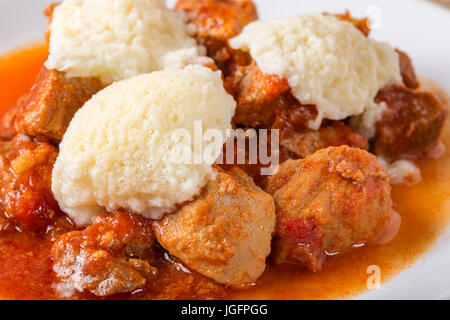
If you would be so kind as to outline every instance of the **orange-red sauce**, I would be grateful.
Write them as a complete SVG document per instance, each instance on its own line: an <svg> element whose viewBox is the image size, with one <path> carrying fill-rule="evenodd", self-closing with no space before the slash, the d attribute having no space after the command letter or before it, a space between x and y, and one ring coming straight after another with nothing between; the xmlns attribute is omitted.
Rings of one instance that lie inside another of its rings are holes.
<svg viewBox="0 0 450 320"><path fill-rule="evenodd" d="M367 268L371 265L379 265L383 282L387 281L404 269L412 266L417 259L429 248L447 226L450 219L450 152L448 151L439 160L423 159L419 164L422 170L423 180L420 184L411 187L401 186L393 187L393 197L395 208L402 216L402 226L396 238L389 244L356 249L354 252L341 256L329 257L322 272L314 273L293 268L268 267L264 275L253 288L242 290L231 290L229 297L240 299L329 299L350 297L365 291L368 277ZM51 269L51 263L48 254L50 244L44 241L42 237L26 233L13 234L0 236L0 298L25 299L33 299L56 298L52 284L55 279ZM30 88L47 55L47 46L35 46L0 57L0 115L15 104L18 98ZM450 151L450 125L448 120L443 135L445 144Z"/></svg>
<svg viewBox="0 0 450 320"><path fill-rule="evenodd" d="M19 97L28 91L32 85L39 71L47 57L48 54L47 45L37 45L16 51L0 57L0 116L2 116L6 110L14 105Z"/></svg>

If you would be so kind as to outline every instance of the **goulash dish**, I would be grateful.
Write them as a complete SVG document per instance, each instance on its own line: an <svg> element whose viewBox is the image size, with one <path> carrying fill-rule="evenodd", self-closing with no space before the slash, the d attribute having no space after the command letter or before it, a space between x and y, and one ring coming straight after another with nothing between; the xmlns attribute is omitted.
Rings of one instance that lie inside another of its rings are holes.
<svg viewBox="0 0 450 320"><path fill-rule="evenodd" d="M172 10L163 0L65 0L47 8L46 42L2 55L0 65L0 299L324 299L351 298L367 290L372 265L382 270L382 284L413 264L431 246L448 225L450 176L450 128L447 121L448 97L437 85L418 77L405 48L396 48L370 37L370 21L344 12L293 13L290 17L259 21L256 5L250 0L179 0Z"/></svg>

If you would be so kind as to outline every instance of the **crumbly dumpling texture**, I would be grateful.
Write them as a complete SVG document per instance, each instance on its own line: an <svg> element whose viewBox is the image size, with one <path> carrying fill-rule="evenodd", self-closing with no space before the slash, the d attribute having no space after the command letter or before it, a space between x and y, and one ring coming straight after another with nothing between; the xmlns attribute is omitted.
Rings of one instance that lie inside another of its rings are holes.
<svg viewBox="0 0 450 320"><path fill-rule="evenodd" d="M180 70L166 70L138 76L112 84L94 96L76 113L67 130L60 145L60 152L52 173L52 190L61 208L79 225L91 224L95 216L105 208L109 211L120 208L125 208L149 218L158 219L165 213L174 209L177 204L190 200L197 194L213 173L211 166L218 156L229 128L235 105L233 98L224 90L220 72L214 72L200 65L192 65ZM178 150L185 150L181 155L198 154L194 146L194 131L197 121L201 121L203 132L214 129L221 134L207 144L216 151L209 161L178 161ZM190 139L180 140L174 133L181 129Z"/></svg>
<svg viewBox="0 0 450 320"><path fill-rule="evenodd" d="M249 285L258 279L264 271L266 258L269 254L271 249L271 241L275 226L275 206L273 198L255 185L252 179L241 170L235 167L228 172L217 169L215 179L210 180L195 201L184 206L177 212L166 216L162 221L154 223L158 242L173 255L180 259L184 264L199 273L211 278L220 283L235 287Z"/></svg>
<svg viewBox="0 0 450 320"><path fill-rule="evenodd" d="M375 108L373 100L378 90L388 84L400 81L399 56L390 45L369 39L359 30L350 23L329 15L313 14L295 16L290 18L273 20L268 22L256 21L246 26L241 34L230 40L231 47L249 52L262 71L267 74L276 74L287 79L294 95L303 104L311 104L316 105L319 117L309 126L313 129L318 129L322 119L340 120L350 116L362 114L367 109ZM376 112L371 111L369 117L362 119L364 125L369 128L378 120Z"/></svg>
<svg viewBox="0 0 450 320"><path fill-rule="evenodd" d="M85 77L98 77L106 84L140 74L170 68L180 68L187 64L190 60L204 53L204 48L196 46L196 40L190 37L188 27L181 14L167 8L163 0L65 0L58 6L54 10L50 28L51 33L49 47L49 56L45 65L49 69L55 69L65 72L68 76Z"/></svg>

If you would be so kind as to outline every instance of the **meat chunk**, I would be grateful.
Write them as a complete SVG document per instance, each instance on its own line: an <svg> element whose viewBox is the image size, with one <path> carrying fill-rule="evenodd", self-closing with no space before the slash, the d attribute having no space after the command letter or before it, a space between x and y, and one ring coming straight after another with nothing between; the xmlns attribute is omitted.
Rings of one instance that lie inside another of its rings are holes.
<svg viewBox="0 0 450 320"><path fill-rule="evenodd" d="M43 66L30 92L22 99L15 121L16 130L23 134L47 140L53 143L59 143L73 116L78 109L94 94L104 87L99 80L94 78L69 78L62 72L55 70L48 70Z"/></svg>
<svg viewBox="0 0 450 320"><path fill-rule="evenodd" d="M336 17L341 20L346 21L351 23L357 28L367 37L369 36L370 31L369 22L370 22L368 18L366 18L358 19L351 16L349 11L348 10L343 14L332 14Z"/></svg>
<svg viewBox="0 0 450 320"><path fill-rule="evenodd" d="M416 89L419 87L419 83L416 76L412 63L408 55L404 52L400 50L396 49L397 53L399 54L399 58L400 70L403 82L407 87L412 89Z"/></svg>
<svg viewBox="0 0 450 320"><path fill-rule="evenodd" d="M273 199L254 184L251 178L238 168L234 168L227 172L217 168L215 172L216 178L209 181L197 199L185 205L177 212L167 216L161 221L154 223L156 236L160 244L173 255L178 258L187 266L195 271L220 283L235 287L249 285L259 278L265 269L265 259L269 255L272 235L275 225L275 209Z"/></svg>
<svg viewBox="0 0 450 320"><path fill-rule="evenodd" d="M53 165L58 154L58 150L54 147L46 143L36 143L31 138L21 135L17 135L13 140L6 142L0 142L0 201L8 218L21 229L38 231L44 229L49 223L55 219L60 212L58 205L51 191L51 177Z"/></svg>
<svg viewBox="0 0 450 320"><path fill-rule="evenodd" d="M0 213L0 234L5 233L3 232L8 232L13 230L13 226L8 218L3 213ZM3 210L3 209L0 205L0 210L4 211Z"/></svg>
<svg viewBox="0 0 450 320"><path fill-rule="evenodd" d="M286 80L281 78L276 75L265 75L258 67L254 61L249 65L244 67L240 67L238 71L231 77L225 80L227 90L234 95L237 102L236 112L233 120L236 124L253 127L270 127L274 120L274 107L276 104L272 101L284 92L288 91L290 88Z"/></svg>
<svg viewBox="0 0 450 320"><path fill-rule="evenodd" d="M388 174L372 155L361 149L341 146L322 149L302 160L289 160L281 165L278 173L269 177L266 190L275 198L277 217L277 228L273 246L273 257L276 263L297 264L318 272L321 268L326 254L332 254L349 250L356 244L370 243L385 233L392 219L390 187Z"/></svg>
<svg viewBox="0 0 450 320"><path fill-rule="evenodd" d="M419 92L399 86L391 86L380 91L375 98L375 103L385 102L388 109L384 112L380 121L376 123L376 135L374 141L375 154L384 156L384 157L392 160L404 158L415 158L420 156L424 151L437 143L446 117L446 112L441 104L432 93L426 92Z"/></svg>
<svg viewBox="0 0 450 320"><path fill-rule="evenodd" d="M80 291L86 290L98 296L107 296L123 292L130 292L143 286L156 275L157 271L149 262L152 257L154 242L154 237L150 221L141 217L125 212L116 212L112 214L108 213L98 216L95 220L93 225L81 231L72 231L61 236L53 245L51 253L54 262L53 269L58 277L72 287Z"/></svg>
<svg viewBox="0 0 450 320"><path fill-rule="evenodd" d="M290 87L287 80L281 78L276 75L268 75L263 73L257 66L255 62L247 66L240 67L239 70L225 80L225 85L228 91L233 94L237 102L235 115L233 121L236 125L240 125L257 128L270 128L275 123L276 128L288 125L292 127L304 127L311 120L315 119L317 115L317 111L315 107L310 105L302 105L290 92Z"/></svg>
<svg viewBox="0 0 450 320"><path fill-rule="evenodd" d="M348 145L349 146L368 150L369 146L368 141L360 134L355 132L342 122L330 122L323 126L317 130L311 130L306 128L296 131L284 131L278 141L278 145L272 146L271 132L268 130L267 144L260 144L261 135L258 135L258 131L248 128L242 131L245 139L245 145L239 147L236 137L233 145L234 151L233 155L227 155L227 144L223 147L222 157L216 163L220 165L223 169L228 170L235 166L239 168L249 175L254 180L255 184L261 187L265 186L267 182L267 175L262 174L262 168L268 168L273 165L274 157L278 157L277 164L290 159L294 159L304 158L320 149L332 146ZM254 149L250 151L250 137L255 140L253 142ZM260 157L263 152L268 158L263 162ZM267 150L260 150L261 146L266 146ZM271 154L274 150L278 154L274 156ZM249 135L248 130L253 131ZM251 154L253 150L253 159Z"/></svg>
<svg viewBox="0 0 450 320"><path fill-rule="evenodd" d="M176 257L171 256L165 252L157 252L160 259L157 259L155 266L159 269L157 278L149 283L147 289L153 299L158 300L198 300L225 299L227 296L227 291L224 286L196 272L191 271L184 267ZM164 251L158 246L159 251ZM143 298L149 297L144 295ZM139 295L134 295L139 297Z"/></svg>
<svg viewBox="0 0 450 320"><path fill-rule="evenodd" d="M54 4L50 4L44 11L44 15L48 18L48 23L45 31L45 35L47 42L49 42L51 31L51 24L53 17L53 13L55 8L61 4L59 3L52 3Z"/></svg>
<svg viewBox="0 0 450 320"><path fill-rule="evenodd" d="M3 140L10 140L16 136L17 134L14 124L18 109L18 106L16 106L7 111L0 119L0 139Z"/></svg>
<svg viewBox="0 0 450 320"><path fill-rule="evenodd" d="M296 159L299 157L282 146L276 145L274 146L273 151L277 153L277 155L272 155L272 141L271 132L268 130L267 139L267 143L261 143L262 135L258 135L257 131L251 128L242 129L242 134L235 138L234 144L230 147L229 142L225 144L222 153L222 157L215 162L222 168L227 171L234 167L237 167L243 171L253 179L256 185L263 187L266 183L267 175L262 172L263 168L268 168L283 162L289 159ZM246 143L243 146L237 141L241 139ZM273 163L275 157L278 157L277 163ZM261 159L261 154L265 155L266 159ZM265 150L260 150L261 146L267 149ZM228 147L231 151L227 151ZM237 129L235 132L239 132Z"/></svg>
<svg viewBox="0 0 450 320"><path fill-rule="evenodd" d="M179 0L174 8L177 10L183 10L187 15L191 22L195 24L198 37L204 40L211 39L225 41L239 34L243 27L249 23L257 19L257 15L256 8L252 1L248 0Z"/></svg>
<svg viewBox="0 0 450 320"><path fill-rule="evenodd" d="M196 26L196 36L198 43L204 45L207 49L208 56L214 59L217 65L224 71L227 69L227 64L246 64L248 56L242 52L234 50L228 45L228 40L233 37L239 34L244 26L258 18L256 8L251 0L179 0L175 7L178 10L182 10L187 14L188 20Z"/></svg>
<svg viewBox="0 0 450 320"><path fill-rule="evenodd" d="M284 135L280 140L280 144L288 150L296 155L300 158L303 158L311 154L320 149L334 146L347 145L351 147L355 147L367 150L369 148L368 141L360 134L355 132L342 122L332 122L331 124L323 126L317 130L304 129L297 131L292 131Z"/></svg>
<svg viewBox="0 0 450 320"><path fill-rule="evenodd" d="M243 105L260 105L271 101L280 94L291 89L286 79L281 78L276 75L270 75L264 74L258 67L254 60L250 65L241 67L234 76L235 85L237 88L233 91L236 91L236 97L239 103Z"/></svg>

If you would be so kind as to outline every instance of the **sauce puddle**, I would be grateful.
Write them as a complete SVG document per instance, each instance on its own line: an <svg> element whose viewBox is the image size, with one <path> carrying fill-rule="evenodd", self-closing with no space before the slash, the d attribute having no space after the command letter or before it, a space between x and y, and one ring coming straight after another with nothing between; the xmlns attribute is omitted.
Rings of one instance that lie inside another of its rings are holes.
<svg viewBox="0 0 450 320"><path fill-rule="evenodd" d="M34 45L36 46L27 47L21 50L14 51L0 57L0 116L2 116L7 110L15 105L17 101L23 94L27 93L34 82L37 75L48 55L48 49L46 45Z"/></svg>
<svg viewBox="0 0 450 320"><path fill-rule="evenodd" d="M380 267L382 282L388 281L403 270L412 266L447 227L450 217L450 124L448 119L442 136L448 151L438 160L426 159L419 162L423 178L422 182L412 187L402 186L394 186L392 192L395 210L402 216L402 223L399 233L393 241L386 245L376 245L359 248L347 255L329 257L322 272L317 273L285 267L277 267L269 266L256 286L243 290L231 290L228 297L232 299L327 299L350 298L367 290L367 279L371 276L366 272L369 266L375 265ZM42 237L23 234L13 238L6 236L0 236L0 298L16 299L21 298L35 299L56 298L51 287L53 277L47 251L49 245ZM47 56L47 46L41 45L31 47L0 57L0 117L7 110L15 105L18 98L29 90ZM30 236L34 244L30 246Z"/></svg>

